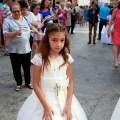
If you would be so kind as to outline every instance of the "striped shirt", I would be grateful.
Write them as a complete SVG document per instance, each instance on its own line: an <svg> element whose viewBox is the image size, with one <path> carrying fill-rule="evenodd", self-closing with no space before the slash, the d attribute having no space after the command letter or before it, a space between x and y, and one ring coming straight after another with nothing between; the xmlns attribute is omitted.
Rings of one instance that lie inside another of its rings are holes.
<svg viewBox="0 0 120 120"><path fill-rule="evenodd" d="M11 14L10 7L6 4L4 4L2 8L2 17L5 18Z"/></svg>

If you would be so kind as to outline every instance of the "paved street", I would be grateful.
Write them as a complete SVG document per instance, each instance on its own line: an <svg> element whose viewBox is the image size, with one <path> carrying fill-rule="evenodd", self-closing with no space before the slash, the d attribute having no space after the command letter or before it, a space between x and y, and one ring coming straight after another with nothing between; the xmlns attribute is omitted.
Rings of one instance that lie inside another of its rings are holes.
<svg viewBox="0 0 120 120"><path fill-rule="evenodd" d="M120 68L114 68L113 59L112 46L110 45L104 45L99 41L95 42L98 44L94 45L93 44L89 45L87 44L88 40L88 29L86 26L81 28L77 25L75 29L75 34L71 35L70 33L71 45L71 53L75 61L73 64L73 70L75 89L74 91L75 95L78 99L86 113L87 117L88 115L88 120L110 120L111 115L117 102L120 95ZM14 90L15 86L15 82L13 77L12 70L9 57L3 55L2 49L0 47L0 56L1 54L0 61L0 120L16 120L16 117L19 109L24 102L26 98L30 95L31 91L23 86L20 92L15 92ZM31 74L32 72L32 67L31 69Z"/></svg>

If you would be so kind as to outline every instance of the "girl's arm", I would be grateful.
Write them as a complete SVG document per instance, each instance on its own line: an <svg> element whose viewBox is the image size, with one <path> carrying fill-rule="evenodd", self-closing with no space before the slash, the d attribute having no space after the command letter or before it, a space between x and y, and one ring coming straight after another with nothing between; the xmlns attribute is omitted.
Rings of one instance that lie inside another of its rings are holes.
<svg viewBox="0 0 120 120"><path fill-rule="evenodd" d="M52 119L52 115L54 115L54 113L52 109L46 100L46 99L40 87L40 79L42 68L42 67L34 65L33 78L33 87L36 94L38 98L43 106L44 110L44 116L43 117L47 119Z"/></svg>
<svg viewBox="0 0 120 120"><path fill-rule="evenodd" d="M111 25L115 17L115 13L113 11L112 15L109 25L108 31L109 30L110 30Z"/></svg>
<svg viewBox="0 0 120 120"><path fill-rule="evenodd" d="M41 17L40 18L42 23L41 23L39 27L38 25L38 31L40 31L44 25L44 20L42 15L40 14Z"/></svg>
<svg viewBox="0 0 120 120"><path fill-rule="evenodd" d="M3 35L7 38L12 37L18 36L16 35L21 36L22 32L21 30L16 30L18 31L11 32L7 32Z"/></svg>
<svg viewBox="0 0 120 120"><path fill-rule="evenodd" d="M111 33L110 29L113 21L115 17L115 13L113 11L112 16L109 24L108 31L108 37L110 37Z"/></svg>
<svg viewBox="0 0 120 120"><path fill-rule="evenodd" d="M67 91L67 96L66 105L63 111L63 115L62 113L63 117L66 113L67 119L68 120L72 120L71 106L72 102L73 93L74 87L73 79L72 70L72 64L69 64L67 70L67 75L69 78L69 85Z"/></svg>
<svg viewBox="0 0 120 120"><path fill-rule="evenodd" d="M38 26L38 22L30 22L31 25L37 28Z"/></svg>
<svg viewBox="0 0 120 120"><path fill-rule="evenodd" d="M67 98L66 105L69 107L71 107L72 98L73 96L74 86L73 79L72 68L72 64L69 64L67 70L67 75L69 78L69 84L67 92Z"/></svg>
<svg viewBox="0 0 120 120"><path fill-rule="evenodd" d="M52 16L52 17L48 19L50 20L54 20L54 11L53 13L52 9L50 9L50 13Z"/></svg>

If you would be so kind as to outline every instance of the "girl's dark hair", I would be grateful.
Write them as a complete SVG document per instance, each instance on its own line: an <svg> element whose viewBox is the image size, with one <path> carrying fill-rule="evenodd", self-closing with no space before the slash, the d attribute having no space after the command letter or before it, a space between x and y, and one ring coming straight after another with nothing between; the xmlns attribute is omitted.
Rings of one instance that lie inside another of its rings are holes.
<svg viewBox="0 0 120 120"><path fill-rule="evenodd" d="M21 8L28 8L29 6L28 2L24 0L20 0L18 3L20 4Z"/></svg>
<svg viewBox="0 0 120 120"><path fill-rule="evenodd" d="M40 9L43 10L44 8L44 4L46 0L42 0L41 2Z"/></svg>
<svg viewBox="0 0 120 120"><path fill-rule="evenodd" d="M118 2L118 9L120 9L120 2Z"/></svg>
<svg viewBox="0 0 120 120"><path fill-rule="evenodd" d="M50 53L48 52L50 52L49 37L51 35L57 32L64 32L65 36L65 43L63 48L60 52L60 53L62 56L64 60L64 62L60 67L66 64L67 62L68 64L68 57L67 53L70 53L70 41L68 37L68 34L65 27L61 26L62 25L55 23L51 23L53 24L48 25L46 29L45 35L43 37L40 45L38 49L38 52L41 53L42 57L42 61L43 65L42 64L43 70L48 67L49 64L50 66L50 62L48 57Z"/></svg>
<svg viewBox="0 0 120 120"><path fill-rule="evenodd" d="M31 7L31 12L33 12L33 9L37 6L41 6L38 4L32 4Z"/></svg>
<svg viewBox="0 0 120 120"><path fill-rule="evenodd" d="M110 15L112 15L113 9L110 10Z"/></svg>
<svg viewBox="0 0 120 120"><path fill-rule="evenodd" d="M19 6L20 10L21 8L20 4L16 2L12 2L10 6L10 11L12 11L12 8L14 5Z"/></svg>

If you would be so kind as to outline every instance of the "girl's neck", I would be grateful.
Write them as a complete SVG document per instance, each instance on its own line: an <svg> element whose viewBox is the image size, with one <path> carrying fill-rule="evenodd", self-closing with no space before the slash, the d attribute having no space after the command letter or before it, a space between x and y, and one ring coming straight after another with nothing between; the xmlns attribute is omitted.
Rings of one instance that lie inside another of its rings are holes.
<svg viewBox="0 0 120 120"><path fill-rule="evenodd" d="M50 51L49 57L53 59L55 59L59 57L60 55L60 53L55 53L57 52Z"/></svg>
<svg viewBox="0 0 120 120"><path fill-rule="evenodd" d="M28 16L29 15L29 11L27 11L24 15L24 16Z"/></svg>
<svg viewBox="0 0 120 120"><path fill-rule="evenodd" d="M39 14L38 13L34 13L35 16Z"/></svg>

